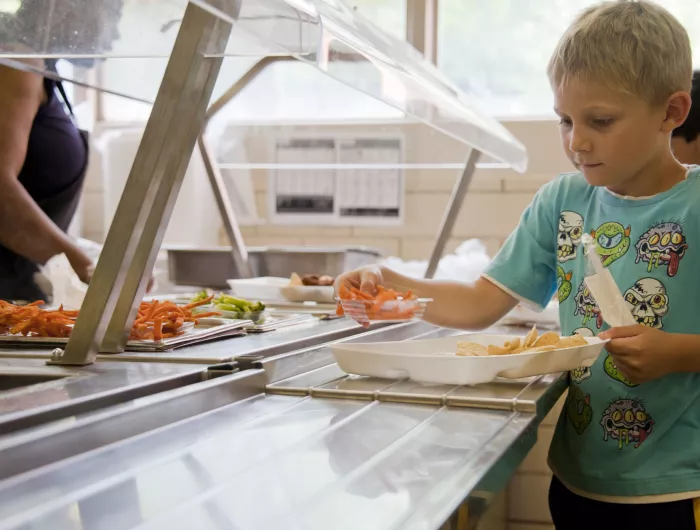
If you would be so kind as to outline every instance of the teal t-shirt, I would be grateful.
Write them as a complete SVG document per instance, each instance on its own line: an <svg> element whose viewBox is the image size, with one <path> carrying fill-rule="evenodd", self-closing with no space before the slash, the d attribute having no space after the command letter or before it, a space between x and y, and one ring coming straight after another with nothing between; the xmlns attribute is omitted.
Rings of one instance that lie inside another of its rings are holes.
<svg viewBox="0 0 700 530"><path fill-rule="evenodd" d="M484 274L525 300L543 308L554 295L558 294L562 335L595 335L606 329L594 299L583 283L587 267L580 236L587 232L593 236L604 264L611 272L637 322L671 333L700 334L700 168L693 166L685 180L664 193L641 199L619 197L604 188L589 186L580 172L562 175L541 189L522 217L519 225ZM550 451L550 463L562 481L581 491L603 496L641 496L700 491L700 374L672 374L644 384L632 385L619 371L605 350L592 367L571 371L567 402L558 421Z"/></svg>

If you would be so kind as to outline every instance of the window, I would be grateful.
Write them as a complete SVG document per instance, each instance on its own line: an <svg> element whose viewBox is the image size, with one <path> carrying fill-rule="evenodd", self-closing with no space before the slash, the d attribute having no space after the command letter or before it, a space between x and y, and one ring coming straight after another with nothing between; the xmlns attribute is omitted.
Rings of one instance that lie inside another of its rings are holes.
<svg viewBox="0 0 700 530"><path fill-rule="evenodd" d="M9 13L15 13L19 8L21 4L20 0L0 0L0 12Z"/></svg>
<svg viewBox="0 0 700 530"><path fill-rule="evenodd" d="M331 78L309 65L297 62L282 62L270 66L222 111L221 117L243 121L254 120L259 122L316 119L333 121L363 118L374 119L403 117L402 113ZM104 61L101 72L103 86L111 90L154 101L167 61L163 59L115 59ZM150 45L142 28L152 29L161 24L145 22L150 17L160 20L164 17L146 3L126 2L124 8L123 22L120 26L121 39L114 47L114 55L119 55L121 45L133 48L133 42L140 40L145 50ZM360 13L401 37L406 34L406 0L350 0L346 2ZM102 98L103 120L125 122L145 121L150 113L151 106L114 95L104 94ZM229 57L225 59L214 93L214 100L233 84L255 61L250 58ZM348 64L347 69L358 68L358 65ZM133 24L135 19L142 20L141 24Z"/></svg>
<svg viewBox="0 0 700 530"><path fill-rule="evenodd" d="M380 27L400 38L405 38L406 34L407 8L407 0L346 0L346 3L355 9L365 17L371 20Z"/></svg>
<svg viewBox="0 0 700 530"><path fill-rule="evenodd" d="M664 7L676 17L685 26L690 38L692 47L694 67L700 70L700 8L696 0L655 0L658 4Z"/></svg>
<svg viewBox="0 0 700 530"><path fill-rule="evenodd" d="M551 93L546 76L546 64L563 30L583 8L598 3L597 0L538 0L534 2L522 2L518 0L492 0L485 2L474 0L440 0L438 18L438 65L442 71L467 93L470 99L485 112L500 118L553 116ZM700 69L700 11L696 0L655 0L678 18L688 31L693 45L695 67Z"/></svg>
<svg viewBox="0 0 700 530"><path fill-rule="evenodd" d="M539 0L532 2L517 0L440 0L438 16L438 67L454 82L463 89L480 109L496 117L533 116L552 116L552 96L546 76L546 64L563 30L583 7L597 3L597 0Z"/></svg>

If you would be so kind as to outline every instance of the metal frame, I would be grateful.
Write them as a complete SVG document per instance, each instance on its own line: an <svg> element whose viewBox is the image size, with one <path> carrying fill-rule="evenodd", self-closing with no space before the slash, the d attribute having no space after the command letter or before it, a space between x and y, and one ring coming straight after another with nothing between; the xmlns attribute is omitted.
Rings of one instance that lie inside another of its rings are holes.
<svg viewBox="0 0 700 530"><path fill-rule="evenodd" d="M436 272L440 260L444 254L444 250L448 240L451 235L476 168L477 163L481 153L475 149L471 149L467 158L463 172L455 184L433 248L425 274L425 278L433 278Z"/></svg>
<svg viewBox="0 0 700 530"><path fill-rule="evenodd" d="M298 59L290 56L267 56L257 62L217 100L207 110L205 120L197 141L208 178L220 212L225 232L231 244L231 252L234 264L241 277L247 278L253 276L248 260L248 253L233 208L231 204L223 177L206 138L207 127L210 121L234 98L243 90L264 70L270 65L279 62L293 61Z"/></svg>
<svg viewBox="0 0 700 530"><path fill-rule="evenodd" d="M89 286L81 312L65 351L56 350L50 364L85 365L94 362L98 352L118 353L123 351L141 299L145 292L148 278L146 272L152 269L199 133L205 121L207 107L223 60L223 56L232 28L230 23L194 4L189 3L138 151L93 278ZM240 0L234 0L236 16L240 8Z"/></svg>

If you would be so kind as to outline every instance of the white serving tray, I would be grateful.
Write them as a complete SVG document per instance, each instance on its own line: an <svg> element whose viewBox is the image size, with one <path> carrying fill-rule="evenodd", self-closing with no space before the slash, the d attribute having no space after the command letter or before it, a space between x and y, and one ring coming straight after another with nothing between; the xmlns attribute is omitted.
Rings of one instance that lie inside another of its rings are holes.
<svg viewBox="0 0 700 530"><path fill-rule="evenodd" d="M281 290L289 285L289 278L267 277L258 277L247 279L234 279L226 280L234 296L253 301L260 300L264 302L286 300L282 294Z"/></svg>
<svg viewBox="0 0 700 530"><path fill-rule="evenodd" d="M490 382L498 377L514 379L567 371L581 367L590 367L599 355L606 341L593 337L585 337L589 345L568 348L552 351L493 356L469 357L456 355L458 342L473 342L485 345L493 344L500 345L514 337L507 335L465 334L445 338L395 342L336 344L331 346L332 352L339 366L345 373L389 379L408 379L428 383L468 385Z"/></svg>
<svg viewBox="0 0 700 530"><path fill-rule="evenodd" d="M289 284L281 289L281 294L289 301L295 303L307 302L328 303L334 303L334 286L314 286L292 285Z"/></svg>

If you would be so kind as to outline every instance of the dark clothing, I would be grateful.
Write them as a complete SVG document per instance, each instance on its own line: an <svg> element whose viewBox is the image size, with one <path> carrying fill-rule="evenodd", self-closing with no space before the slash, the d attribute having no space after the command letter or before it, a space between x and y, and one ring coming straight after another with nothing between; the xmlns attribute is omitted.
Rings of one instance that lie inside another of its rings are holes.
<svg viewBox="0 0 700 530"><path fill-rule="evenodd" d="M57 84L52 80L44 79L44 86L48 100L39 108L33 123L29 138L25 162L19 175L19 181L41 208L62 231L67 231L78 206L88 160L88 147L86 137L75 126L56 93ZM39 269L37 264L0 245L0 299L33 301L39 299L46 299L46 294L35 284L34 275Z"/></svg>
<svg viewBox="0 0 700 530"><path fill-rule="evenodd" d="M552 478L549 494L549 507L556 530L618 530L623 527L639 530L696 530L693 501L689 500L649 504L616 504L592 500L574 494L555 477Z"/></svg>

